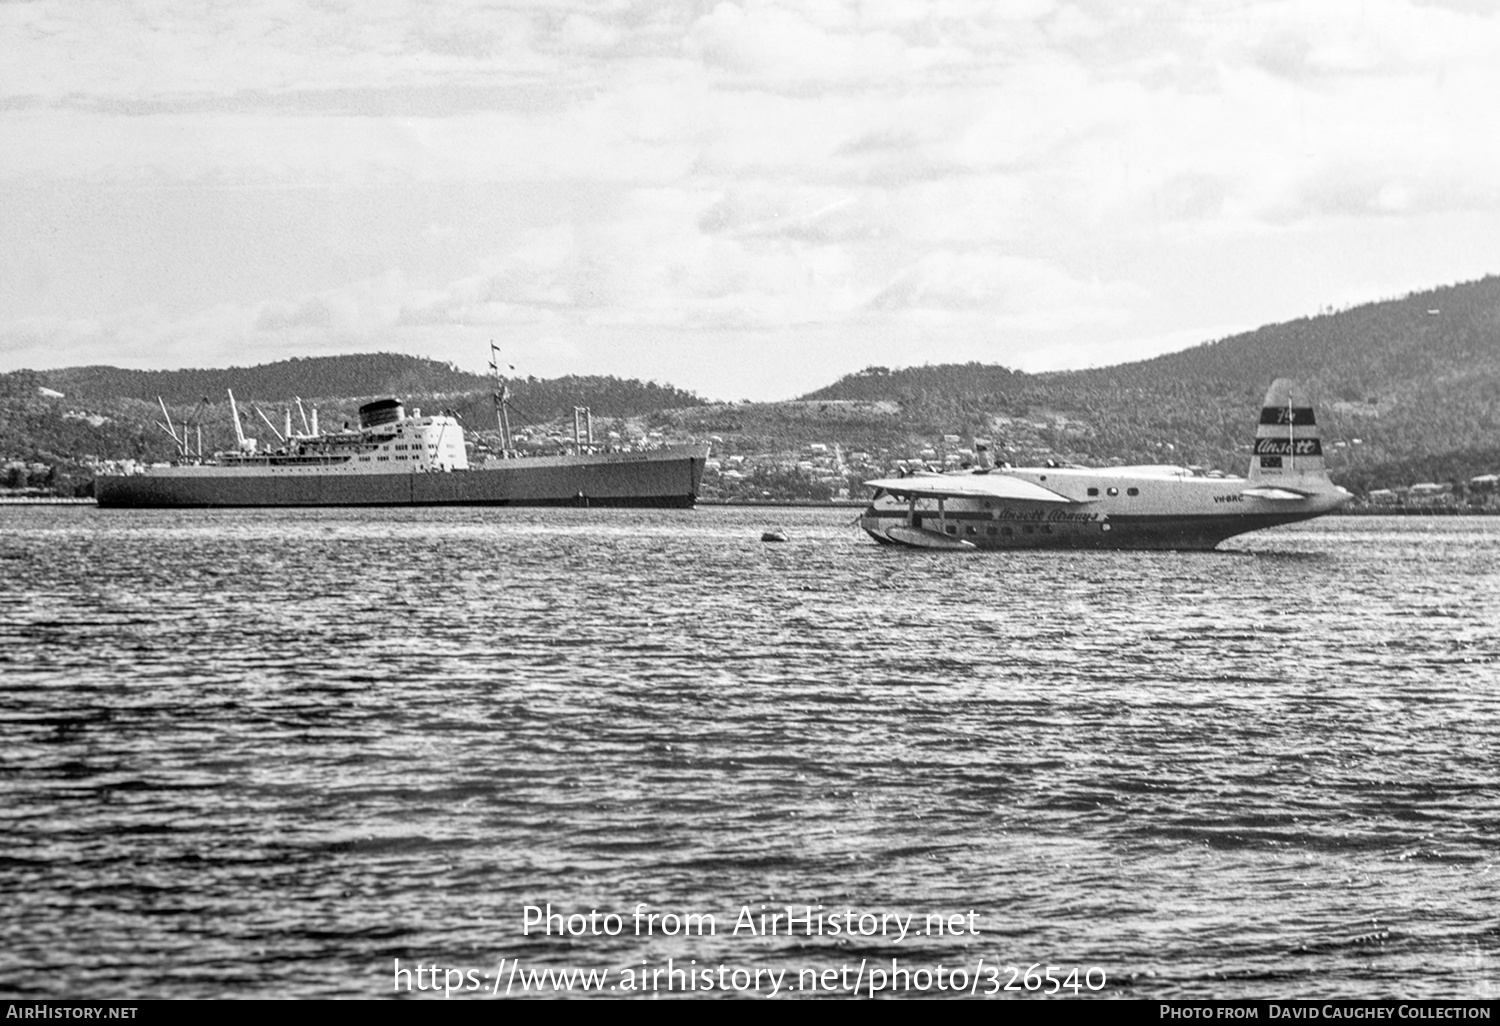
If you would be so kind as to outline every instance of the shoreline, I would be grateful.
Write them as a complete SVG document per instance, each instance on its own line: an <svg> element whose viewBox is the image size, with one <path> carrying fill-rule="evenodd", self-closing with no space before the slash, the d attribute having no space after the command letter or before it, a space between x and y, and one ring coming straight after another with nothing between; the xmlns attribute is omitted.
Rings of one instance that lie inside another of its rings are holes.
<svg viewBox="0 0 1500 1026"><path fill-rule="evenodd" d="M1326 516L1500 516L1500 508L1493 509L1465 507L1441 508L1421 508L1409 507L1381 508L1361 507L1352 509L1345 507L1321 515ZM865 500L728 500L699 498L695 505L731 508L821 508L862 510L870 504Z"/></svg>
<svg viewBox="0 0 1500 1026"><path fill-rule="evenodd" d="M868 506L867 500L824 500L794 499L732 500L699 498L694 505L700 507L763 509L793 508L862 510ZM1464 507L1440 508L1417 508L1407 507L1385 508L1346 508L1330 511L1325 516L1428 517L1500 516L1500 509ZM14 497L0 496L0 506L62 506L97 505L94 498L79 498L36 496Z"/></svg>

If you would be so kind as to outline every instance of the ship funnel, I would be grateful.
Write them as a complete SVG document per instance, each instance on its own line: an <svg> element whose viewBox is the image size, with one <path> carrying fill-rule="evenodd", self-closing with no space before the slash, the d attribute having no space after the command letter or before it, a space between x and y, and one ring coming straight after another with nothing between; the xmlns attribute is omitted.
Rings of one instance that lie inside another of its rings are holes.
<svg viewBox="0 0 1500 1026"><path fill-rule="evenodd" d="M988 470L994 468L990 453L990 440L975 438L974 443L976 455L976 462L980 470Z"/></svg>
<svg viewBox="0 0 1500 1026"><path fill-rule="evenodd" d="M361 431L388 424L397 423L405 418L404 404L400 400L389 398L365 404L359 408L359 419Z"/></svg>

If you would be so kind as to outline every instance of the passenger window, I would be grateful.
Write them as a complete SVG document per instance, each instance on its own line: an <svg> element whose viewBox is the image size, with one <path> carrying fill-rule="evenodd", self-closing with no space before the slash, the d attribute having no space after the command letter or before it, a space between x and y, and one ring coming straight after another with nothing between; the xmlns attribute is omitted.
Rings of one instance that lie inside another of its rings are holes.
<svg viewBox="0 0 1500 1026"><path fill-rule="evenodd" d="M1118 488L1114 487L1107 488L1107 494L1110 496L1117 496L1119 492Z"/></svg>
<svg viewBox="0 0 1500 1026"><path fill-rule="evenodd" d="M1086 490L1089 497L1094 497L1099 495L1099 489L1096 487L1091 487Z"/></svg>
<svg viewBox="0 0 1500 1026"><path fill-rule="evenodd" d="M1130 496L1139 496L1139 488L1132 487L1127 489L1127 494Z"/></svg>

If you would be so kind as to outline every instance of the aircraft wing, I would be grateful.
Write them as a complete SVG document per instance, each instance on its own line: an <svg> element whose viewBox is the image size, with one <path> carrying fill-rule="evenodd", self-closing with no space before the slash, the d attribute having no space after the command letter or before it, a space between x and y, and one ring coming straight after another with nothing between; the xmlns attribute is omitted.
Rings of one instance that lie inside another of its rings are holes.
<svg viewBox="0 0 1500 1026"><path fill-rule="evenodd" d="M1039 485L1001 473L983 474L927 475L872 480L864 482L866 486L884 490L896 496L930 498L986 498L1072 504L1073 500Z"/></svg>

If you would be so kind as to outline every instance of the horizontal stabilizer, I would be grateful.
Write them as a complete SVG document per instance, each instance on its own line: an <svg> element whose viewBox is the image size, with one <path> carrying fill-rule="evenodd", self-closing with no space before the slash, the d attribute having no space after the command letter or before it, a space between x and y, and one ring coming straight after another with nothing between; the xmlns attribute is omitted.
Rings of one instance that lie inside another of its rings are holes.
<svg viewBox="0 0 1500 1026"><path fill-rule="evenodd" d="M1303 500L1309 498L1308 494L1283 488L1261 486L1243 490L1240 494L1243 496L1273 500Z"/></svg>
<svg viewBox="0 0 1500 1026"><path fill-rule="evenodd" d="M1041 486L1019 478L997 473L967 474L960 473L951 475L918 475L900 478L878 479L864 482L866 486L884 490L896 496L927 498L984 498L1059 503L1071 503L1075 501Z"/></svg>

